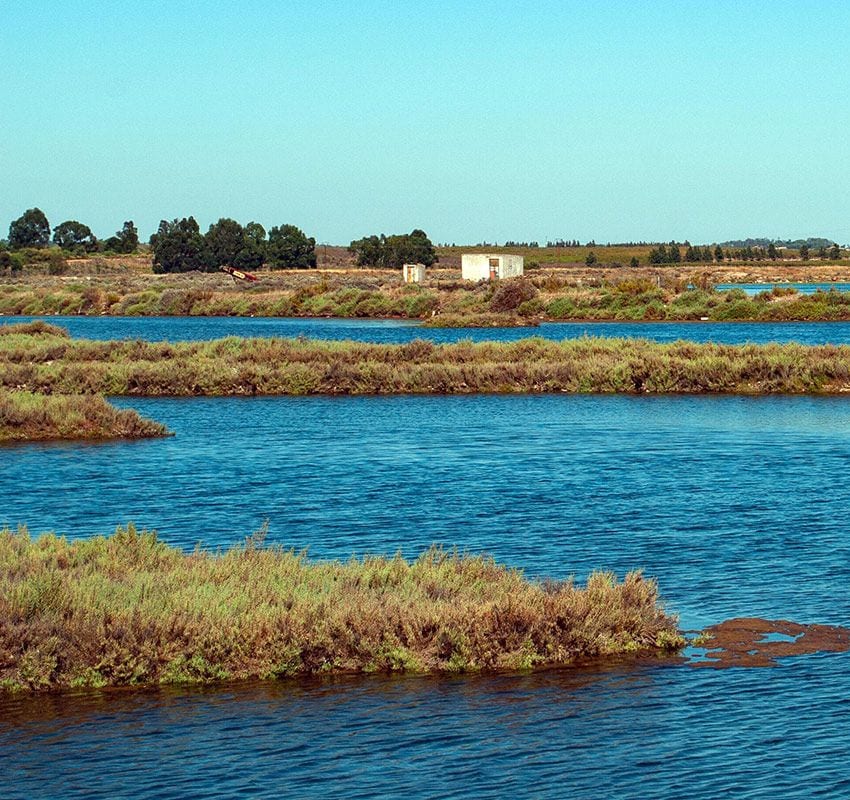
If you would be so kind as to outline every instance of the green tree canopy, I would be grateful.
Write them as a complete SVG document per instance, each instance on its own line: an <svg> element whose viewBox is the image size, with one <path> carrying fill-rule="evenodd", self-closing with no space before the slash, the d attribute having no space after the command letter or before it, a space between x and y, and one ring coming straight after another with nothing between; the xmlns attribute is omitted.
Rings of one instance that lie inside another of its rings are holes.
<svg viewBox="0 0 850 800"><path fill-rule="evenodd" d="M150 242L153 252L153 272L158 273L183 272L195 270L210 271L210 261L207 255L205 240L194 217L175 219L170 222L162 220L156 233L151 236Z"/></svg>
<svg viewBox="0 0 850 800"><path fill-rule="evenodd" d="M267 243L266 236L266 230L261 224L254 221L251 221L246 225L244 230L246 238L260 249L264 249Z"/></svg>
<svg viewBox="0 0 850 800"><path fill-rule="evenodd" d="M353 240L349 246L349 252L355 255L357 265L362 266L383 266L384 254L384 246L385 236L372 235L358 240Z"/></svg>
<svg viewBox="0 0 850 800"><path fill-rule="evenodd" d="M132 220L124 222L122 229L113 236L106 239L102 244L102 249L116 253L129 254L134 252L138 249L139 240L138 231Z"/></svg>
<svg viewBox="0 0 850 800"><path fill-rule="evenodd" d="M138 231L132 220L124 221L121 231L116 232L116 236L119 246L115 251L127 254L135 252L139 243Z"/></svg>
<svg viewBox="0 0 850 800"><path fill-rule="evenodd" d="M415 229L409 234L385 236L374 235L352 241L348 250L354 254L358 265L391 268L399 268L406 263L419 263L430 266L438 260L433 245L425 232L420 229Z"/></svg>
<svg viewBox="0 0 850 800"><path fill-rule="evenodd" d="M88 252L94 252L98 247L98 241L88 226L75 220L68 220L57 225L53 232L53 242L62 249L71 251L80 248Z"/></svg>
<svg viewBox="0 0 850 800"><path fill-rule="evenodd" d="M217 222L211 225L204 237L211 266L218 267L225 265L233 266L238 255L245 246L246 242L245 232L241 224L232 219L226 218L220 218Z"/></svg>
<svg viewBox="0 0 850 800"><path fill-rule="evenodd" d="M268 237L268 259L275 268L283 269L316 268L315 238L308 237L297 226L286 224L285 225L272 227Z"/></svg>
<svg viewBox="0 0 850 800"><path fill-rule="evenodd" d="M437 257L433 245L425 232L420 229L414 229L410 234L389 236L385 242L385 266L392 268L401 268L404 263L420 263L426 266L430 266L437 261Z"/></svg>
<svg viewBox="0 0 850 800"><path fill-rule="evenodd" d="M20 218L10 224L8 241L10 249L19 249L25 247L44 247L48 245L50 240L50 226L44 213L38 208L28 209Z"/></svg>
<svg viewBox="0 0 850 800"><path fill-rule="evenodd" d="M649 264L660 264L669 263L669 256L665 244L661 244L656 248L651 249L648 255Z"/></svg>
<svg viewBox="0 0 850 800"><path fill-rule="evenodd" d="M224 218L211 225L205 237L207 249L211 265L216 268L225 265L248 271L259 268L264 264L266 244L264 228L254 221L244 228L235 220Z"/></svg>

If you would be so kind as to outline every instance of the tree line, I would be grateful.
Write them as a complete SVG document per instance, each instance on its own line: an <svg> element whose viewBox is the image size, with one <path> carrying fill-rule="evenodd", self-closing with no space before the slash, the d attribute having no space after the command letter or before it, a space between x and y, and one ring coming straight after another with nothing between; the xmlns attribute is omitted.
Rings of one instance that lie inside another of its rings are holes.
<svg viewBox="0 0 850 800"><path fill-rule="evenodd" d="M124 222L123 227L115 235L99 241L88 226L75 220L66 220L53 229L52 242L62 250L81 255L96 252L132 253L137 249L139 242L138 231L132 220ZM29 248L45 248L51 243L51 229L48 219L42 210L36 207L28 210L10 224L7 244L9 249L14 251Z"/></svg>
<svg viewBox="0 0 850 800"><path fill-rule="evenodd" d="M684 256L679 244L672 240L668 245L661 244L649 251L648 258L649 263L655 265L663 264L711 262L736 261L748 261L781 260L784 256L784 252L771 242L766 247L752 246L725 249L719 244L712 246L695 246L686 241L680 246L685 249ZM836 260L842 257L842 251L837 243L828 248L820 247L817 251L817 258ZM799 256L802 260L808 260L810 256L809 247L803 243L798 250Z"/></svg>
<svg viewBox="0 0 850 800"><path fill-rule="evenodd" d="M203 235L196 220L191 217L161 221L157 231L149 238L155 272L213 271L226 264L244 270L258 269L267 263L276 268L316 268L315 239L307 236L296 226L287 224L272 227L268 234L262 225L253 221L244 226L230 218L221 218ZM80 256L101 252L128 254L136 252L139 246L138 230L131 219L113 236L99 241L88 226L75 220L64 221L52 229L44 212L39 207L28 210L10 224L6 248L12 252L47 248L52 243L64 253ZM10 266L20 266L20 261L8 258Z"/></svg>
<svg viewBox="0 0 850 800"><path fill-rule="evenodd" d="M150 238L154 273L163 273L193 271L214 271L225 265L246 271L256 270L267 264L276 269L316 268L315 238L306 236L296 225L286 224L273 227L267 232L261 224L253 221L244 226L231 218L222 218L210 225L206 234L201 234L197 221L191 216L187 218L161 221L158 230Z"/></svg>
<svg viewBox="0 0 850 800"><path fill-rule="evenodd" d="M357 265L381 268L400 268L407 263L418 263L427 266L433 265L438 259L432 243L426 233L419 229L414 229L410 234L380 235L371 235L351 242L348 249L355 257Z"/></svg>

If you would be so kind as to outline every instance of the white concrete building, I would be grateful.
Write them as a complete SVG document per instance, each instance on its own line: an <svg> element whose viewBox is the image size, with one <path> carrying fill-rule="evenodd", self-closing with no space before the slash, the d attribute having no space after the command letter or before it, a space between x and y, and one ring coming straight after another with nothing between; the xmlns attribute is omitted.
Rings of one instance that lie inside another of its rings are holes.
<svg viewBox="0 0 850 800"><path fill-rule="evenodd" d="M406 283L422 283L425 278L425 265L418 263L416 264L403 264L403 281Z"/></svg>
<svg viewBox="0 0 850 800"><path fill-rule="evenodd" d="M522 256L511 254L497 254L463 253L462 258L462 279L467 280L491 280L521 276L524 270L524 260Z"/></svg>

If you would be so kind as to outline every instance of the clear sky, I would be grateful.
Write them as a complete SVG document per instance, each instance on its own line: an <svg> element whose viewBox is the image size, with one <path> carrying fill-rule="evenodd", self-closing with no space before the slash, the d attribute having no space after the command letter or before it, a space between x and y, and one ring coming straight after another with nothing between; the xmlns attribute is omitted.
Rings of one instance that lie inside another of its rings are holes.
<svg viewBox="0 0 850 800"><path fill-rule="evenodd" d="M161 219L194 214L203 229L221 216L271 225L293 222L321 242L342 243L373 233L399 233L422 227L436 243L560 238L603 241L685 239L706 242L749 236L824 236L850 243L850 47L850 3L821 1L471 2L348 1L132 2L0 1L0 237L25 209L38 205L54 225L72 217L106 237L132 218L146 240Z"/></svg>

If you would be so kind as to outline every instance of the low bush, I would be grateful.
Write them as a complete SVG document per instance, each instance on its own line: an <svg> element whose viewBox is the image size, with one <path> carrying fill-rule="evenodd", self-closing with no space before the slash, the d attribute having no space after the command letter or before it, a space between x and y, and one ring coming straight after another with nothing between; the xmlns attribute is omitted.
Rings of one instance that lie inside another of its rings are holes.
<svg viewBox="0 0 850 800"><path fill-rule="evenodd" d="M521 278L512 278L500 282L489 302L491 312L504 312L515 311L524 303L532 300L537 297L538 291L531 281Z"/></svg>
<svg viewBox="0 0 850 800"><path fill-rule="evenodd" d="M76 396L51 396L23 391L7 391L0 389L0 442L124 438L143 438L169 435L164 425L144 419L132 410L117 410L98 395Z"/></svg>

